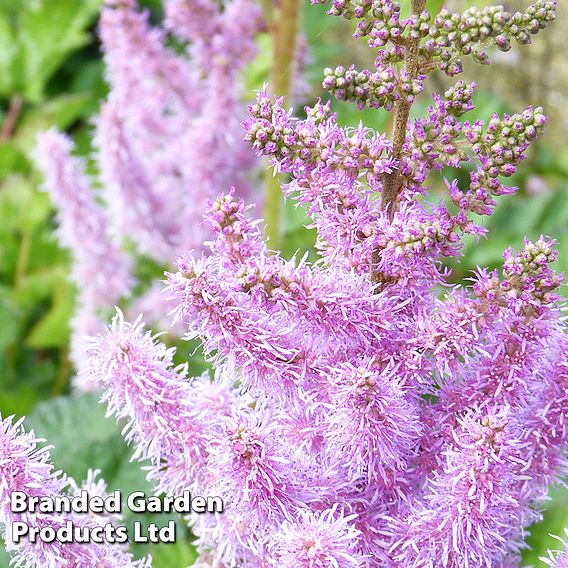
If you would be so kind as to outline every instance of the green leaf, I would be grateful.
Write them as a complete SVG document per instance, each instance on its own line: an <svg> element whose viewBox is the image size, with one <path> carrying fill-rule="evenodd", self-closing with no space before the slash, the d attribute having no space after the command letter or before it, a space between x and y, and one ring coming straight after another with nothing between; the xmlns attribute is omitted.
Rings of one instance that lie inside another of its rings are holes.
<svg viewBox="0 0 568 568"><path fill-rule="evenodd" d="M543 212L537 228L544 233L554 237L561 232L565 233L568 228L568 188L564 182L557 190L547 197L546 209Z"/></svg>
<svg viewBox="0 0 568 568"><path fill-rule="evenodd" d="M290 258L297 253L301 256L307 251L310 251L309 260L314 261L317 257L314 248L316 237L316 233L315 229L308 229L304 226L310 224L311 220L307 217L304 207L295 207L295 203L291 200L286 200L285 205L285 212L284 235L282 246L282 253L285 258Z"/></svg>
<svg viewBox="0 0 568 568"><path fill-rule="evenodd" d="M194 546L186 540L178 540L174 543L170 544L156 544L149 547L149 551L152 556L152 564L153 568L184 568L193 564L198 556Z"/></svg>
<svg viewBox="0 0 568 568"><path fill-rule="evenodd" d="M38 101L42 99L45 86L48 80L70 53L86 44L90 40L86 30L101 6L101 0L28 0L23 2L18 14L19 39L25 79L22 92L29 100Z"/></svg>
<svg viewBox="0 0 568 568"><path fill-rule="evenodd" d="M5 550L3 541L0 538L0 566L4 566L8 567L10 564L11 557Z"/></svg>
<svg viewBox="0 0 568 568"><path fill-rule="evenodd" d="M89 468L101 469L101 477L106 481L109 491L119 490L124 498L134 491L142 491L148 494L152 494L152 487L146 479L140 463L131 461L132 451L124 442L121 435L121 425L116 423L113 417L105 418L105 406L99 403L97 394L89 394L76 397L61 397L40 403L27 419L25 425L27 429L33 429L36 435L46 439L53 447L51 457L56 469L60 469L79 482L86 478ZM171 519L176 520L178 540L175 544L143 545L134 545L130 547L137 557L151 552L154 559L153 567L175 568L185 566L194 562L196 555L194 548L188 541L188 532L178 514L137 514L125 509L125 524L130 527L134 520L142 522L144 527L153 522L162 527Z"/></svg>
<svg viewBox="0 0 568 568"><path fill-rule="evenodd" d="M35 148L38 133L49 129L54 126L61 130L65 130L79 119L85 117L91 108L91 100L88 93L78 93L74 94L65 94L51 99L46 103L31 109L23 115L13 143L23 152L28 154Z"/></svg>
<svg viewBox="0 0 568 568"><path fill-rule="evenodd" d="M445 3L445 0L427 0L426 5L426 9L432 14L437 14L442 7ZM410 0L403 0L400 2L403 13L410 13Z"/></svg>
<svg viewBox="0 0 568 568"><path fill-rule="evenodd" d="M551 489L549 496L552 498L544 512L542 521L530 527L530 536L526 539L531 549L523 553L523 565L529 565L535 568L544 568L547 566L538 558L546 555L548 549L553 550L557 550L562 549L562 545L555 536L564 538L564 528L568 526L568 489Z"/></svg>
<svg viewBox="0 0 568 568"><path fill-rule="evenodd" d="M426 7L431 14L436 14L440 11L443 6L445 2L444 0L428 0L426 6Z"/></svg>
<svg viewBox="0 0 568 568"><path fill-rule="evenodd" d="M78 481L85 479L89 468L101 469L103 477L110 487L115 487L120 471L125 467L129 468L128 476L122 474L122 483L128 492L134 487L139 490L142 484L145 490L148 486L138 464L128 464L132 453L127 447L120 434L120 427L113 418L105 418L105 407L99 403L97 393L74 397L60 397L40 403L28 417L25 424L27 429L33 429L37 435L46 439L54 447L51 451L52 460L57 469L61 469Z"/></svg>
<svg viewBox="0 0 568 568"><path fill-rule="evenodd" d="M3 13L4 8L0 12L0 96L8 98L14 92L16 83L19 82L15 76L17 72L15 68L15 62L18 55L18 45L15 32L7 14Z"/></svg>
<svg viewBox="0 0 568 568"><path fill-rule="evenodd" d="M37 403L41 395L37 391L31 384L21 383L17 383L17 388L13 389L4 388L0 388L0 415L4 417L14 415L21 417L27 415Z"/></svg>
<svg viewBox="0 0 568 568"><path fill-rule="evenodd" d="M13 343L17 340L20 320L20 315L14 306L9 302L7 300L4 294L0 298L0 352Z"/></svg>
<svg viewBox="0 0 568 568"><path fill-rule="evenodd" d="M13 290L11 294L13 301L24 307L29 307L36 303L49 298L53 295L57 289L65 285L67 278L67 267L61 263L44 267L28 273L23 276L19 284L18 288Z"/></svg>
<svg viewBox="0 0 568 568"><path fill-rule="evenodd" d="M4 178L9 174L14 173L19 173L28 174L30 171L30 165L24 154L19 150L15 144L9 142L0 143L0 180Z"/></svg>
<svg viewBox="0 0 568 568"><path fill-rule="evenodd" d="M339 124L343 126L358 126L361 121L366 127L371 128L378 132L384 132L387 126L391 114L383 109L374 109L366 108L359 110L354 104L332 99L332 108L337 114Z"/></svg>
<svg viewBox="0 0 568 568"><path fill-rule="evenodd" d="M47 313L32 329L26 340L26 345L37 349L62 347L68 343L69 339L69 323L74 307L74 296L70 287L65 285L58 289L52 305L50 309Z"/></svg>
<svg viewBox="0 0 568 568"><path fill-rule="evenodd" d="M39 193L35 190L33 182L27 177L20 175L12 175L6 179L2 185L2 197L0 201L0 210L3 220L5 219L18 233L32 231L41 224L44 223L49 216L51 211L51 206L49 198L46 193Z"/></svg>
<svg viewBox="0 0 568 568"><path fill-rule="evenodd" d="M260 90L265 82L269 82L273 58L272 41L272 36L266 32L258 36L256 40L257 54L255 58L245 69L245 83L248 91Z"/></svg>

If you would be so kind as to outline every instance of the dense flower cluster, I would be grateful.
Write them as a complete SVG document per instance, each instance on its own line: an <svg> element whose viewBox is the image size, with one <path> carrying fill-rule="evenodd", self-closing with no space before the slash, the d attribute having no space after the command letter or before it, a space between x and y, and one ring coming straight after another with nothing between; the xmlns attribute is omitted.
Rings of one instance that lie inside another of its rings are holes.
<svg viewBox="0 0 568 568"><path fill-rule="evenodd" d="M568 419L568 338L556 291L563 277L553 271L555 241L544 236L518 250L506 250L501 270L477 269L468 286L448 287L442 259L458 255L463 233L485 234L473 214L491 215L495 197L515 191L504 185L545 125L541 108L473 124L461 120L473 107L475 85L458 82L443 95L436 94L426 117L409 121L408 109L427 74L437 66L448 71L457 59L491 42L504 48L509 37L523 42L553 18L555 2L538 2L523 14L509 15L502 9L471 10L462 15L429 17L421 0L413 0L411 18L402 20L398 3L391 0L335 0L331 12L360 19L358 32L380 48L377 74L342 70L328 74L327 84L341 99L394 109L393 140L362 126L353 129L340 126L329 103L306 108L306 119L295 119L282 100L260 92L245 124L246 138L258 153L269 157L275 170L290 175L284 191L306 210L317 230L321 260L311 265L304 257L287 260L267 248L259 227L234 189L212 200L204 218L214 237L207 253L181 254L166 277L173 318L189 338L199 337L216 371L189 379L187 365L175 365L173 352L138 320L130 324L119 311L108 329L91 340L84 376L100 387L109 414L126 421L125 436L145 463L158 493L177 494L188 489L198 495L221 495L227 507L222 515L188 515L203 567L362 568L473 568L518 566L528 526L540 518L539 508L550 485L567 473ZM468 188L449 181L447 201L433 206L425 199L427 174L448 165L458 167L467 162L474 163ZM199 4L194 20L185 20L185 37L213 37L221 25L208 6ZM171 26L181 17L184 2L172 2ZM550 554L549 563L560 568L566 556ZM206 43L195 42L201 54L209 53ZM389 78L380 67L395 69Z"/></svg>
<svg viewBox="0 0 568 568"><path fill-rule="evenodd" d="M222 495L228 511L216 519L196 515L190 519L203 558L213 566L465 566L512 565L523 546L524 528L540 516L534 505L546 497L547 485L565 471L564 449L568 441L566 419L568 374L567 337L551 291L560 281L548 266L555 259L549 240L526 244L522 253L507 252L502 274L480 271L470 292L458 288L439 301L417 284L411 291L400 280L377 292L367 276L330 265L320 268L282 260L265 249L256 224L244 216L242 203L230 193L214 202L207 216L218 233L212 255L198 259L183 256L177 263L179 271L168 275L169 288L178 303L177 316L188 325L188 336L199 335L216 362L216 379L205 376L188 380L186 367L174 367L171 353L137 322L130 326L119 313L109 331L94 341L89 367L93 379L101 384L110 412L129 421L127 438L135 443L140 457L150 459L158 490L174 494L188 488L201 494Z"/></svg>
<svg viewBox="0 0 568 568"><path fill-rule="evenodd" d="M286 187L288 194L298 195L300 203L307 205L318 231L318 247L324 256L335 264L339 262L360 272L371 272L374 252L380 247L382 253L376 270L395 279L412 272L416 263L433 266L438 256L454 256L458 250L459 232L481 234L484 230L474 224L471 214L490 215L495 204L493 196L514 192L497 177L512 175L531 141L541 132L546 121L541 108L529 108L521 115L499 117L494 115L485 130L482 121L460 123L457 118L473 108L471 101L475 85L467 85L460 81L443 96L434 94L435 105L430 107L428 117L414 120L402 148L399 160L394 159L392 144L382 136L362 127L352 130L340 127L328 104L306 109L307 119L297 120L284 110L281 99L271 100L264 91L251 108L252 119L247 122L247 138L258 152L270 157L278 170L291 173L293 179ZM414 196L425 191L423 184L430 170L472 161L471 153L479 165L471 173L471 185L464 192L453 182L449 188L451 200L460 209L455 215L445 206L429 209L416 203ZM399 187L398 200L400 204L393 218L371 198L373 194L382 191L385 176L390 176L397 171Z"/></svg>
<svg viewBox="0 0 568 568"><path fill-rule="evenodd" d="M63 134L49 132L40 138L37 150L37 162L45 177L45 185L58 211L61 244L72 252L72 278L79 292L73 324L72 360L78 369L84 360L80 346L83 336L102 330L101 311L107 310L131 293L134 281L130 276L132 258L121 252L125 244L160 263L169 263L183 251L200 248L208 235L201 222L202 213L199 205L232 184L244 195L248 190L246 175L255 158L242 140L243 105L239 99L242 91L236 73L255 56L255 36L263 25L260 9L253 0L232 0L222 9L215 1L175 0L165 2L166 20L163 28L150 26L148 11L138 12L135 0L108 0L102 10L99 27L110 92L97 118L94 157L99 173L100 191L94 191L81 160L71 156L72 146ZM151 288L136 304L136 310L143 307L148 317L168 308ZM189 45L181 54L169 47L167 31ZM198 25L195 14L203 14L203 21Z"/></svg>

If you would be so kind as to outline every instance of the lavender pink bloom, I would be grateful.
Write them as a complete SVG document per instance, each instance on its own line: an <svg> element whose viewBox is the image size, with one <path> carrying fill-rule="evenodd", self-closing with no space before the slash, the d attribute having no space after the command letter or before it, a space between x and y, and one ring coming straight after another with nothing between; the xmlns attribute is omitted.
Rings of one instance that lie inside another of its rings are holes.
<svg viewBox="0 0 568 568"><path fill-rule="evenodd" d="M36 160L58 214L60 244L71 251L72 261L71 277L79 292L72 328L71 358L77 371L84 365L84 335L94 335L103 328L96 323L97 318L106 318L115 305L124 304L134 286L132 275L135 254L142 254L164 265L170 264L176 256L189 250L201 250L211 231L202 224L202 204L234 185L241 194L249 193L247 175L255 163L254 154L243 140L241 123L245 112L242 89L234 62L244 65L256 55L255 38L265 25L260 8L250 0L232 0L221 9L215 2L166 2L166 20L159 26L151 25L148 10L140 10L135 0L107 0L102 9L98 29L101 40L110 92L95 120L92 160L96 171L92 176L85 173L87 159L70 156L74 146L65 135L50 130L38 142ZM202 11L211 26L196 25L193 32L187 31L188 21L182 17L189 9L192 21ZM150 292L139 302L147 310L147 319L154 319L157 296ZM169 46L170 33L183 41L192 40L187 49L176 50ZM90 388L86 381L77 381L78 388Z"/></svg>

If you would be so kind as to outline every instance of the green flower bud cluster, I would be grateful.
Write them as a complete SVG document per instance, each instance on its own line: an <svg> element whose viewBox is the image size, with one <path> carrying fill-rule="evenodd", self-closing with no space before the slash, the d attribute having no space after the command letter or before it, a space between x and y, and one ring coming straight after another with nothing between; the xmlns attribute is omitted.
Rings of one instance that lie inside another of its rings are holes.
<svg viewBox="0 0 568 568"><path fill-rule="evenodd" d="M530 107L521 114L516 114L512 116L505 115L502 119L495 113L488 124L486 133L484 135L481 123L470 124L466 122L465 129L466 136L471 143L473 152L478 156L483 169L490 177L495 178L499 176L509 177L516 171L516 167L524 157L530 142L535 140L542 132L547 120L542 107Z"/></svg>
<svg viewBox="0 0 568 568"><path fill-rule="evenodd" d="M478 63L489 64L489 59L486 49L494 46L503 51L509 51L513 39L521 44L529 44L532 36L546 27L555 17L556 1L539 0L524 12L508 13L503 6L495 6L480 8L473 7L462 13L452 13L444 9L437 15L429 30L427 39L422 46L423 56L437 63L437 66L451 76L462 71L459 57L471 55Z"/></svg>
<svg viewBox="0 0 568 568"><path fill-rule="evenodd" d="M367 106L371 108L379 108L383 107L387 110L391 110L397 100L402 98L409 102L413 101L415 96L423 90L422 78L413 79L403 71L397 74L391 66L383 66L374 73L367 70L357 71L353 65L346 69L341 65L334 69L328 68L324 70L325 77L323 83L324 89L330 92L339 100L353 102L361 109Z"/></svg>

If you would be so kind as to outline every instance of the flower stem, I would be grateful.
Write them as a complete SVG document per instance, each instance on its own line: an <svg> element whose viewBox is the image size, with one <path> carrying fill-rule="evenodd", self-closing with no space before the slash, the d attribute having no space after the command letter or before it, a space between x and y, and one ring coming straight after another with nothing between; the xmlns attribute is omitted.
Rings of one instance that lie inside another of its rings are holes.
<svg viewBox="0 0 568 568"><path fill-rule="evenodd" d="M300 6L300 0L280 0L273 16L272 26L273 40L273 58L272 80L274 92L278 96L290 95L294 59L296 51L296 40L299 26ZM266 176L264 214L266 225L265 235L269 240L269 247L275 251L279 248L281 240L281 216L283 201L280 176L274 176L269 169Z"/></svg>
<svg viewBox="0 0 568 568"><path fill-rule="evenodd" d="M393 142L393 156L397 162L401 159L403 145L405 141L411 104L408 100L401 98L396 102L394 110L392 144ZM392 219L396 210L397 198L400 189L399 170L397 167L391 174L385 174L383 177L383 187L382 200L383 208L387 210L390 219ZM409 39L406 44L406 48L403 68L409 75L411 79L417 78L418 71L420 39ZM411 5L411 13L418 15L424 10L426 0L412 0Z"/></svg>
<svg viewBox="0 0 568 568"><path fill-rule="evenodd" d="M401 98L395 104L393 120L393 131L392 138L394 159L399 163L402 155L403 146L405 141L411 104L408 100ZM401 186L399 168L395 168L392 173L383 175L382 206L386 210L391 222L396 211L398 194ZM414 39L408 38L405 48L405 54L403 68L409 75L412 80L417 77L419 69L419 57L420 39ZM381 273L375 269L379 261L380 251L374 250L372 256L371 263L372 267L371 274L371 280L375 283L381 282ZM425 9L426 0L411 0L411 13L418 15Z"/></svg>

